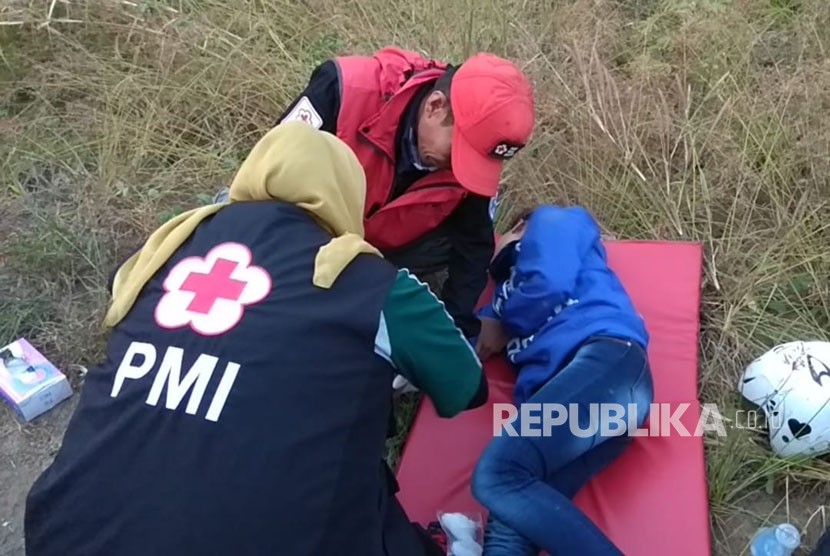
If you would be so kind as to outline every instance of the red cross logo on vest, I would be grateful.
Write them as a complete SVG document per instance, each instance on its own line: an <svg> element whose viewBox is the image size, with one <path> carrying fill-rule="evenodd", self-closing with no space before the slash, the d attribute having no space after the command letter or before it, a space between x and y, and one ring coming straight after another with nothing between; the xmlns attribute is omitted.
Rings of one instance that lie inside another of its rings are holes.
<svg viewBox="0 0 830 556"><path fill-rule="evenodd" d="M224 259L217 259L207 274L192 272L179 289L185 292L191 292L195 295L186 310L201 314L209 314L218 299L225 299L233 301L238 301L246 286L246 282L233 279L231 275L238 265L235 261Z"/></svg>
<svg viewBox="0 0 830 556"><path fill-rule="evenodd" d="M223 334L236 326L243 317L245 307L263 300L272 289L271 277L264 269L252 265L252 253L246 246L236 243L224 243L214 248L204 257L189 257L182 260L170 271L163 284L165 292L155 310L156 323L164 329L177 329L188 325L197 333L208 336Z"/></svg>

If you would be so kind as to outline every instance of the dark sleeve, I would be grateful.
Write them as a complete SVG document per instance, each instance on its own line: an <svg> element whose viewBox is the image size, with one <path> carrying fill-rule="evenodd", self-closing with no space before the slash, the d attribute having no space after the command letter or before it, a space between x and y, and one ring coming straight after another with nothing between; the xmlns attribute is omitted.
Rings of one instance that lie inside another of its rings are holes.
<svg viewBox="0 0 830 556"><path fill-rule="evenodd" d="M443 288L442 297L448 311L467 338L472 338L478 335L480 328L480 323L474 312L477 302L487 283L487 269L493 255L495 242L493 225L489 212L489 199L476 195L469 195L449 218L449 232L451 243L451 251L448 269L448 275Z"/></svg>
<svg viewBox="0 0 830 556"><path fill-rule="evenodd" d="M309 122L319 129L331 133L336 133L336 125L340 107L341 89L339 70L334 60L328 60L315 68L305 88L288 107L280 117L277 123L281 123L285 121L301 120Z"/></svg>

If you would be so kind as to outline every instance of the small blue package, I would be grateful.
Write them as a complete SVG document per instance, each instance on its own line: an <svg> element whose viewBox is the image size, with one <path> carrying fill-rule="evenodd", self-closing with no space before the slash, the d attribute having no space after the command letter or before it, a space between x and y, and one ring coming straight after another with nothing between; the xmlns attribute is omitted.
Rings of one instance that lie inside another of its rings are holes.
<svg viewBox="0 0 830 556"><path fill-rule="evenodd" d="M72 389L67 378L61 371L26 340L22 338L10 344L0 348L0 393L23 420L29 421L51 409L72 395Z"/></svg>

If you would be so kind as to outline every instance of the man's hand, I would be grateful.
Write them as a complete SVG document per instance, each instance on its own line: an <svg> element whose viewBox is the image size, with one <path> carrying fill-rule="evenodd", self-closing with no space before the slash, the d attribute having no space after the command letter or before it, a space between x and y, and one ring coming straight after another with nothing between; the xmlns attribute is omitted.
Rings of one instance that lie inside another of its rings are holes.
<svg viewBox="0 0 830 556"><path fill-rule="evenodd" d="M483 361L501 352L505 347L509 340L509 336L499 320L485 317L480 317L481 328L477 343L475 350L480 360Z"/></svg>

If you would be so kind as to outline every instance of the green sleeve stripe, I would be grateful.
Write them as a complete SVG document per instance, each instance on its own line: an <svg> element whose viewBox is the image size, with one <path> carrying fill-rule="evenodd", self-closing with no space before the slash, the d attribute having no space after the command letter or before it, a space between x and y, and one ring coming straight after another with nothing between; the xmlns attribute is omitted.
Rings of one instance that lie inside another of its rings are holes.
<svg viewBox="0 0 830 556"><path fill-rule="evenodd" d="M482 378L481 364L471 346L446 310L445 306L426 285L404 269L400 270L386 300L381 321L385 326L385 332L379 331L376 339L375 350L382 356L386 354L399 373L430 398L441 416L447 417L455 415L465 409L476 394Z"/></svg>

